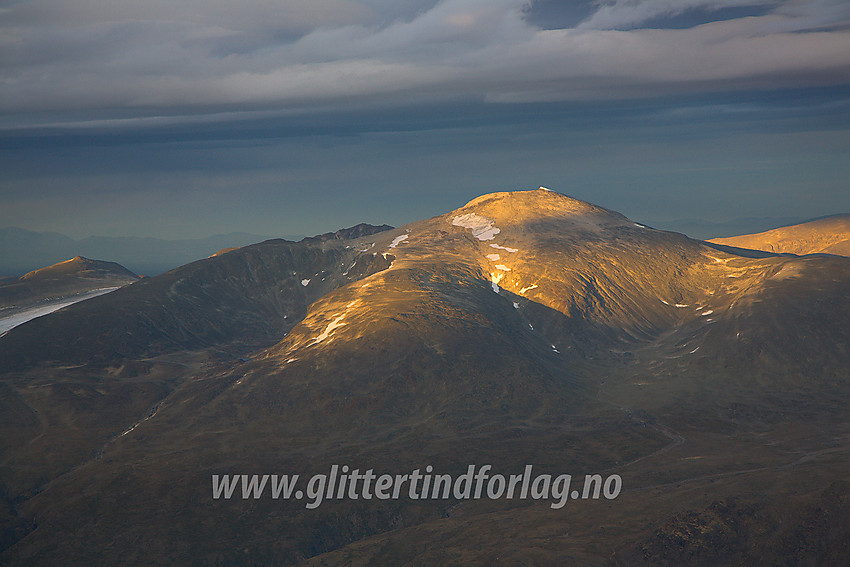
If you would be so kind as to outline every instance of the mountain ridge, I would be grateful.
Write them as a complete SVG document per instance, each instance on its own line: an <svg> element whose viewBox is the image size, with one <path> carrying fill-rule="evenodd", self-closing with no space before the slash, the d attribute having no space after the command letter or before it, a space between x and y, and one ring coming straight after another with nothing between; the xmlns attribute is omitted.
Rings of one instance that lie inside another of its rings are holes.
<svg viewBox="0 0 850 567"><path fill-rule="evenodd" d="M766 251L774 253L787 253L799 255L812 254L832 254L850 257L850 214L837 214L801 223L753 234L711 239L712 243Z"/></svg>
<svg viewBox="0 0 850 567"><path fill-rule="evenodd" d="M62 302L97 290L114 289L137 281L141 278L115 262L87 259L81 255L55 264L29 272L18 278L12 278L0 283L0 305L4 316L37 306L45 306L50 303Z"/></svg>

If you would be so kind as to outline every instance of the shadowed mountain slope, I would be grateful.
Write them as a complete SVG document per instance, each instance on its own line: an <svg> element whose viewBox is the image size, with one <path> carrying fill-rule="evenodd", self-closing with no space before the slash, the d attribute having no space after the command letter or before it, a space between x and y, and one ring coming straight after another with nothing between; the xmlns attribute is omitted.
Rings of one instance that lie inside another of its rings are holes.
<svg viewBox="0 0 850 567"><path fill-rule="evenodd" d="M100 288L119 287L137 281L139 277L117 263L90 259L78 256L51 266L32 271L16 279L0 284L0 308L30 306L46 301L65 297L86 292Z"/></svg>
<svg viewBox="0 0 850 567"><path fill-rule="evenodd" d="M355 252L340 246L332 248L272 240L192 263L154 278L147 278L134 285L71 307L15 328L0 345L0 366L8 370L19 369L45 360L79 364L110 361L137 356L152 356L181 349L203 348L235 342L255 345L281 335L302 316L308 305L327 291L388 264L382 257L366 256L354 262ZM344 272L338 269L350 263L352 268Z"/></svg>

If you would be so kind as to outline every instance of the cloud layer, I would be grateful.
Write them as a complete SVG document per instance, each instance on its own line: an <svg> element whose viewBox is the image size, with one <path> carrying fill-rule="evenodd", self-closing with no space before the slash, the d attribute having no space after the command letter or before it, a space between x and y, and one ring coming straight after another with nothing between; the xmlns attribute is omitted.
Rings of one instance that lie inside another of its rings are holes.
<svg viewBox="0 0 850 567"><path fill-rule="evenodd" d="M110 108L129 116L255 108L290 109L343 103L424 101L454 96L508 102L625 98L687 92L850 84L850 4L843 0L605 0L593 2L590 17L570 28L545 30L530 24L527 15L535 6L526 0L248 0L238 3L227 0L144 1L110 0L29 0L0 9L0 112L7 115ZM644 24L692 10L707 11L760 6L761 15L711 21L685 29L643 28Z"/></svg>

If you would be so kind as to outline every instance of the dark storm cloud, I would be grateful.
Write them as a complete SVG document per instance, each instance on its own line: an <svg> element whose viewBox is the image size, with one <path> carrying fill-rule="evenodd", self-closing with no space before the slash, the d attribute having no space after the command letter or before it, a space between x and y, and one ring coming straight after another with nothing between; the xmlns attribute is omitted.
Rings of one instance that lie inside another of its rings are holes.
<svg viewBox="0 0 850 567"><path fill-rule="evenodd" d="M850 94L846 88L646 99L625 105L616 101L493 105L472 102L244 118L234 114L228 121L128 120L116 127L97 122L82 127L9 130L0 140L1 195L0 224L63 232L80 238L91 234L197 237L240 230L269 235L318 233L362 222L400 224L448 211L481 194L499 190L533 189L539 184L615 209L644 222L685 218L724 219L734 216L818 216L847 210L846 180L850 174Z"/></svg>
<svg viewBox="0 0 850 567"><path fill-rule="evenodd" d="M130 2L119 0L34 0L8 5L0 15L0 59L3 69L0 109L5 115L110 108L125 116L220 111L233 108L288 109L325 105L433 100L452 96L469 97L495 102L515 102L634 97L696 91L840 84L850 83L850 4L836 0L613 0L579 3L569 10L518 0L367 1L343 0L234 1L208 0ZM759 16L721 20L686 29L647 29L640 26L696 10L708 13L738 8L760 8ZM565 28L542 25L548 11L550 22L560 19Z"/></svg>
<svg viewBox="0 0 850 567"><path fill-rule="evenodd" d="M709 12L715 12L735 8L752 8L758 6L775 6L781 4L776 0L598 0L593 3L599 8L591 16L581 23L578 27L585 29L630 29L639 27L646 22L655 21L664 18L671 18L694 11Z"/></svg>

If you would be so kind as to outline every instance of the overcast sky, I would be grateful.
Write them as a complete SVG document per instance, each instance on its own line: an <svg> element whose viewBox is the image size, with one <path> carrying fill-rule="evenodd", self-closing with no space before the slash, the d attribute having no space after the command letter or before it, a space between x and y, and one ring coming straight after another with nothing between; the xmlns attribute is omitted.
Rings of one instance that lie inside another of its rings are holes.
<svg viewBox="0 0 850 567"><path fill-rule="evenodd" d="M443 213L482 193L547 186L648 222L685 218L720 221L738 217L813 217L850 210L850 4L845 0L197 0L1 0L0 5L0 225L85 236L92 234L191 237L235 231L272 235L312 234L362 222L399 224Z"/></svg>

